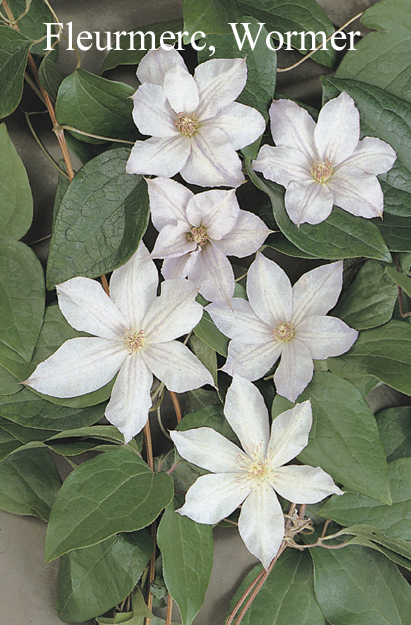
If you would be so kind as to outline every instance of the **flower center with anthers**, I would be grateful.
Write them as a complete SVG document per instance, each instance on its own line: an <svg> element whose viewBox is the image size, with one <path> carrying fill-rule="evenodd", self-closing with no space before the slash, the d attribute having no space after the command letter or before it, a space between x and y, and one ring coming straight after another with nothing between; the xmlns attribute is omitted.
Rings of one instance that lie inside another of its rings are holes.
<svg viewBox="0 0 411 625"><path fill-rule="evenodd" d="M143 331L141 330L137 332L131 329L125 333L124 338L126 345L126 347L130 355L137 351L141 347L143 346L145 341Z"/></svg>
<svg viewBox="0 0 411 625"><path fill-rule="evenodd" d="M259 479L264 478L267 473L267 470L265 465L258 461L254 461L248 468L247 473L247 477L250 479Z"/></svg>
<svg viewBox="0 0 411 625"><path fill-rule="evenodd" d="M180 133L189 137L192 137L198 129L199 124L198 121L193 114L188 114L184 112L180 112L182 113L178 113L178 119L175 124Z"/></svg>
<svg viewBox="0 0 411 625"><path fill-rule="evenodd" d="M278 324L274 329L272 333L274 340L279 341L286 343L290 341L294 338L295 334L294 329L292 324L289 320L288 322Z"/></svg>
<svg viewBox="0 0 411 625"><path fill-rule="evenodd" d="M205 245L210 238L207 233L207 230L202 226L197 227L192 227L189 233L187 233L187 242L195 242L201 249Z"/></svg>
<svg viewBox="0 0 411 625"><path fill-rule="evenodd" d="M333 167L331 162L328 158L324 161L316 160L310 170L312 175L315 180L322 184L327 183L332 176L333 172Z"/></svg>

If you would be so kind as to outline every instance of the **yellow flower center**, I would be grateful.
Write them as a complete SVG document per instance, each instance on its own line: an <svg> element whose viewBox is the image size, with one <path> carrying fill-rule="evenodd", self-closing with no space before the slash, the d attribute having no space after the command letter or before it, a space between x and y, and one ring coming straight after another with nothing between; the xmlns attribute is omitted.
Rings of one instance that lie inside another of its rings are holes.
<svg viewBox="0 0 411 625"><path fill-rule="evenodd" d="M188 114L184 112L178 114L178 118L175 124L180 133L189 137L192 137L198 129L199 123L193 114Z"/></svg>
<svg viewBox="0 0 411 625"><path fill-rule="evenodd" d="M252 479L255 478L262 478L266 475L267 471L266 466L260 462L256 461L255 460L248 468L247 473L247 477Z"/></svg>
<svg viewBox="0 0 411 625"><path fill-rule="evenodd" d="M324 161L316 160L311 168L311 173L314 179L320 183L323 184L327 183L332 176L333 172L333 167L331 162L328 158Z"/></svg>
<svg viewBox="0 0 411 625"><path fill-rule="evenodd" d="M294 329L292 324L289 320L288 322L278 324L274 329L272 333L274 340L279 341L286 343L290 341L294 338L295 334Z"/></svg>
<svg viewBox="0 0 411 625"><path fill-rule="evenodd" d="M207 231L203 226L197 227L192 227L189 233L187 233L187 242L195 242L199 247L203 247L206 244L210 237L208 236Z"/></svg>
<svg viewBox="0 0 411 625"><path fill-rule="evenodd" d="M145 341L143 331L141 330L137 332L130 328L125 334L124 337L127 349L130 355L137 351L141 347L143 347Z"/></svg>

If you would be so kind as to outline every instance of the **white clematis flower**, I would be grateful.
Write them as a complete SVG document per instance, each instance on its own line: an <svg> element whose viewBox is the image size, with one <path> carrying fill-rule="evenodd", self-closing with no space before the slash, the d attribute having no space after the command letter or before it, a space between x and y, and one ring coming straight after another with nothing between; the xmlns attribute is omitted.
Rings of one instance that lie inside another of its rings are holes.
<svg viewBox="0 0 411 625"><path fill-rule="evenodd" d="M109 382L119 371L105 415L109 421L123 433L126 443L145 426L151 404L150 391L154 375L163 382L169 390L180 393L207 384L214 385L212 376L186 346L174 339L189 332L201 319L203 307L194 301L197 293L196 286L185 280L170 280L162 284L161 296L157 297L158 275L154 262L147 257L148 253L142 243L138 250L125 265L113 272L110 283L110 298L97 281L82 277L73 278L57 287L60 310L73 328L96 336L68 340L50 357L40 364L25 383L42 393L57 397L74 397L95 391Z"/></svg>
<svg viewBox="0 0 411 625"><path fill-rule="evenodd" d="M261 114L253 108L234 102L246 84L247 70L245 59L220 59L210 60L197 66L193 77L188 71L182 58L176 50L159 49L148 52L138 66L137 76L142 84L133 95L134 105L133 118L141 133L152 137L144 141L137 141L132 150L127 166L127 172L132 173L171 177L179 172L187 182L202 186L223 186L236 187L244 181L240 160L236 151L252 143L265 131L265 121Z"/></svg>
<svg viewBox="0 0 411 625"><path fill-rule="evenodd" d="M391 146L377 138L367 137L359 141L360 124L359 113L352 98L343 91L338 97L327 102L320 112L317 125L306 110L289 100L274 101L270 108L271 130L276 147L264 145L252 165L255 171L262 172L265 177L286 187L285 206L292 221L298 225L303 223L318 224L328 217L334 204L354 215L369 218L382 216L384 199L381 187L376 176L391 169L397 156Z"/></svg>
<svg viewBox="0 0 411 625"><path fill-rule="evenodd" d="M235 281L232 266L225 255L231 255L242 258L254 253L263 243L270 231L259 217L251 213L240 209L234 191L214 190L206 191L196 195L182 185L170 179L160 177L152 180L147 180L150 198L151 217L154 225L159 232L151 257L165 259L162 269L163 276L168 279L188 276L199 288L201 294L209 301L222 301L229 304L234 292Z"/></svg>
<svg viewBox="0 0 411 625"><path fill-rule="evenodd" d="M343 261L319 267L303 275L293 287L284 271L276 264L259 253L248 271L247 286L248 301L240 298L233 298L231 307L213 304L208 305L207 310L220 331L232 339L229 345L227 362L222 369L230 374L236 373L251 381L261 378L274 364L281 355L281 361L274 375L274 381L278 393L294 402L310 381L313 373L313 359L322 359L343 354L350 349L359 334L338 318L326 317L326 313L336 305L342 286Z"/></svg>
<svg viewBox="0 0 411 625"><path fill-rule="evenodd" d="M212 429L206 427L180 432L169 432L180 455L188 461L214 473L201 476L187 492L185 505L177 511L199 523L216 524L242 504L239 520L239 532L248 550L260 560L266 570L280 548L284 535L284 515L276 493L295 504L315 503L332 494L344 494L334 483L331 477L320 468L298 465L282 466L298 455L306 446L312 423L310 400L300 404L278 416L273 422L270 437L268 412L261 395L254 384L236 375L227 393L224 413L230 425L238 437L244 451Z"/></svg>

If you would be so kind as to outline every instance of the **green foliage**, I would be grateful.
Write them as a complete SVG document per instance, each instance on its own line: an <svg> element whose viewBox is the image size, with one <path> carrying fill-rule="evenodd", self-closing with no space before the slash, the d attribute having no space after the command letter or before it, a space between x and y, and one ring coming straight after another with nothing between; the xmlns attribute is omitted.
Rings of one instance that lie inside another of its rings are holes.
<svg viewBox="0 0 411 625"><path fill-rule="evenodd" d="M377 413L376 417L377 425L379 429L382 443L389 462L405 457L411 457L411 406L400 406L383 410Z"/></svg>
<svg viewBox="0 0 411 625"><path fill-rule="evenodd" d="M57 100L58 90L65 76L56 63L51 60L50 56L45 56L40 65L38 71L39 78L41 85L54 102Z"/></svg>
<svg viewBox="0 0 411 625"><path fill-rule="evenodd" d="M16 20L18 20L18 26L21 33L30 39L37 40L45 36L47 31L45 24L48 22L54 22L53 17L50 11L42 0L31 0L28 12L20 19L18 18L26 12L26 0L8 0L9 6ZM45 45L45 40L32 46L31 53L36 54L43 54Z"/></svg>
<svg viewBox="0 0 411 625"><path fill-rule="evenodd" d="M15 110L19 103L22 95L23 90L24 72L26 67L29 50L32 45L32 41L12 28L6 26L0 25L0 91L1 95L0 104L0 119L9 115Z"/></svg>
<svg viewBox="0 0 411 625"><path fill-rule="evenodd" d="M212 34L225 34L231 32L229 22L238 22L241 17L241 13L233 0L183 0L184 30L189 32L184 39L184 43L189 43L192 35L201 30L205 35Z"/></svg>
<svg viewBox="0 0 411 625"><path fill-rule="evenodd" d="M196 336L219 354L223 356L227 356L227 352L229 339L218 330L207 311L204 311L201 320L193 330Z"/></svg>
<svg viewBox="0 0 411 625"><path fill-rule="evenodd" d="M209 427L220 433L221 435L238 444L238 440L236 436L224 416L223 407L220 403L216 405L208 405L185 416L180 422L176 428L177 431L185 431L191 429L203 427Z"/></svg>

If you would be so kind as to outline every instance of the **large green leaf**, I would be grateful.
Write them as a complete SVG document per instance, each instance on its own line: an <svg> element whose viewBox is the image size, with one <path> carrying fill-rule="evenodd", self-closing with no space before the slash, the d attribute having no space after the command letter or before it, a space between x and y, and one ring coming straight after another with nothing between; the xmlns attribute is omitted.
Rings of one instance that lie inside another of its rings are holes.
<svg viewBox="0 0 411 625"><path fill-rule="evenodd" d="M0 102L0 119L11 114L19 104L23 90L24 73L27 63L28 53L33 42L12 28L6 26L0 25L0 91L1 95Z"/></svg>
<svg viewBox="0 0 411 625"><path fill-rule="evenodd" d="M0 341L21 355L26 361L30 361L42 325L44 312L44 283L43 270L39 261L32 250L21 242L13 241L3 241L0 245Z"/></svg>
<svg viewBox="0 0 411 625"><path fill-rule="evenodd" d="M33 202L29 183L25 168L12 143L9 138L5 124L0 124L0 158L1 166L0 189L0 238L13 239L18 240L24 236L31 224L33 213Z"/></svg>
<svg viewBox="0 0 411 625"><path fill-rule="evenodd" d="M223 356L227 356L227 354L229 339L224 335L220 331L215 325L207 311L204 311L203 315L200 321L193 330L196 336L198 337L218 353Z"/></svg>
<svg viewBox="0 0 411 625"><path fill-rule="evenodd" d="M405 274L398 271L392 267L387 267L387 273L402 290L411 298L411 279Z"/></svg>
<svg viewBox="0 0 411 625"><path fill-rule="evenodd" d="M386 244L391 251L402 252L411 252L411 218L387 214L385 214L383 222L380 220L374 220Z"/></svg>
<svg viewBox="0 0 411 625"><path fill-rule="evenodd" d="M91 546L117 533L135 531L145 527L155 520L163 508L168 505L173 495L173 483L171 477L163 473L154 474L138 455L126 449L114 449L84 463L71 473L65 482L53 507L46 537L45 558L50 561L74 549Z"/></svg>
<svg viewBox="0 0 411 625"><path fill-rule="evenodd" d="M166 585L169 592L179 608L183 625L190 625L203 604L211 573L213 562L213 552L214 544L211 525L199 524L186 517L176 513L172 507L168 506L165 511L158 528L157 540L163 559L163 572Z"/></svg>
<svg viewBox="0 0 411 625"><path fill-rule="evenodd" d="M12 395L22 390L22 387L17 378L6 369L0 365L0 398L4 398L4 396Z"/></svg>
<svg viewBox="0 0 411 625"><path fill-rule="evenodd" d="M223 407L220 403L215 405L209 405L188 414L183 418L177 426L175 430L182 431L203 427L209 427L215 430L228 439L238 444L238 440L228 422L224 416Z"/></svg>
<svg viewBox="0 0 411 625"><path fill-rule="evenodd" d="M64 78L64 74L57 64L52 61L49 56L45 56L40 65L38 71L39 80L41 85L54 102L57 100L58 90Z"/></svg>
<svg viewBox="0 0 411 625"><path fill-rule="evenodd" d="M52 15L46 4L41 0L31 0L28 13L18 21L18 26L21 33L32 40L37 40L45 36L47 31L46 24L55 21ZM18 19L26 10L27 0L8 0L8 3L15 19ZM36 54L43 54L46 44L45 40L34 45L30 52Z"/></svg>
<svg viewBox="0 0 411 625"><path fill-rule="evenodd" d="M376 415L376 419L380 434L381 440L387 456L387 460L391 462L400 458L407 457L411 457L411 406L399 406L380 411Z"/></svg>
<svg viewBox="0 0 411 625"><path fill-rule="evenodd" d="M84 165L73 180L64 196L56 217L53 235L51 239L47 270L47 283L49 288L70 278L80 275L93 278L109 272L123 265L134 253L148 225L149 213L149 202L146 182L141 176L127 174L125 170L129 152L125 147L105 152Z"/></svg>
<svg viewBox="0 0 411 625"><path fill-rule="evenodd" d="M358 546L350 546L337 550L331 550L319 548L311 549L314 565L314 582L316 597L326 619L334 625L404 625L408 622L411 609L411 588L393 563L376 551Z"/></svg>
<svg viewBox="0 0 411 625"><path fill-rule="evenodd" d="M410 543L404 540L389 538L383 532L372 526L363 524L348 527L343 529L338 532L339 536L350 535L355 536L348 542L351 544L358 544L370 547L379 551L395 562L411 571L411 548Z"/></svg>
<svg viewBox="0 0 411 625"><path fill-rule="evenodd" d="M231 32L229 22L238 22L241 17L241 13L238 9L235 2L231 0L183 0L184 31L188 32L184 39L184 43L190 43L190 38L197 32L202 31L205 35L212 34L225 34Z"/></svg>
<svg viewBox="0 0 411 625"><path fill-rule="evenodd" d="M62 556L59 563L57 598L57 611L61 619L66 622L82 622L102 614L121 602L130 594L143 572L151 556L153 549L153 542L149 533L141 531L111 537L91 547L72 551Z"/></svg>
<svg viewBox="0 0 411 625"><path fill-rule="evenodd" d="M42 442L48 438L54 433L46 430L29 428L17 424L0 416L1 439L0 450L0 460L2 460L8 456L8 454L23 446L33 442ZM10 445L12 441L14 444Z"/></svg>

